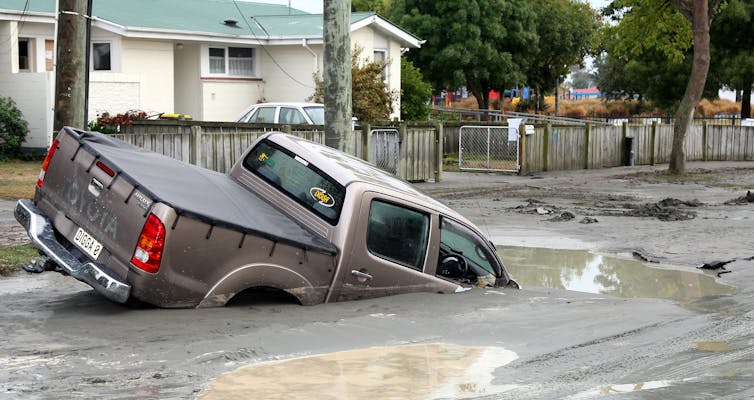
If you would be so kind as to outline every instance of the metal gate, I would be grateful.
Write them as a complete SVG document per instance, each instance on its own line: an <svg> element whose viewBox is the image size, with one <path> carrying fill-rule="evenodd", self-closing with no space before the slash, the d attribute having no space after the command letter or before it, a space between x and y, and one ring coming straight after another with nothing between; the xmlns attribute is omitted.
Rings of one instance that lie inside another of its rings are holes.
<svg viewBox="0 0 754 400"><path fill-rule="evenodd" d="M400 176L400 138L398 129L374 129L370 131L371 143L369 147L369 160L375 164L379 168L396 176Z"/></svg>
<svg viewBox="0 0 754 400"><path fill-rule="evenodd" d="M461 126L459 133L459 170L502 171L518 172L520 168L519 157L519 128L515 125L510 127L486 126Z"/></svg>

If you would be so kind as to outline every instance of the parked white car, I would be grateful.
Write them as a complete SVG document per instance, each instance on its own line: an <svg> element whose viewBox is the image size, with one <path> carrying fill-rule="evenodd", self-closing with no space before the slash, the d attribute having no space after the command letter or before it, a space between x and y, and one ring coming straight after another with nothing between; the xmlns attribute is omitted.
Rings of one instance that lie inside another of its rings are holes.
<svg viewBox="0 0 754 400"><path fill-rule="evenodd" d="M252 105L243 111L236 120L238 122L263 123L290 124L301 124L324 125L324 104L314 103L280 102L282 103L261 103Z"/></svg>

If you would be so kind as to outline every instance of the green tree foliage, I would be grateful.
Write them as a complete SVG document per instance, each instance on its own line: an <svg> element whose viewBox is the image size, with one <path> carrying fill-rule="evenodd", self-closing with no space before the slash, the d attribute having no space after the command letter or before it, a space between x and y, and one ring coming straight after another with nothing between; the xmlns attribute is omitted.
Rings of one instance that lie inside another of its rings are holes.
<svg viewBox="0 0 754 400"><path fill-rule="evenodd" d="M12 99L0 96L0 159L11 157L18 157L21 152L21 145L24 141L29 131L27 122L22 118L22 114Z"/></svg>
<svg viewBox="0 0 754 400"><path fill-rule="evenodd" d="M391 7L392 0L352 0L352 11L374 11L382 15L387 15Z"/></svg>
<svg viewBox="0 0 754 400"><path fill-rule="evenodd" d="M588 88L594 85L595 75L587 71L583 70L579 70L571 73L571 79L572 87L576 89L583 89Z"/></svg>
<svg viewBox="0 0 754 400"><path fill-rule="evenodd" d="M534 0L530 2L534 8L536 32L539 38L538 45L529 49L533 57L527 68L527 84L535 89L538 94L551 93L556 87L557 82L568 74L571 66L580 63L591 50L592 38L599 27L599 16L587 3L570 0ZM537 96L541 105L545 96Z"/></svg>
<svg viewBox="0 0 754 400"><path fill-rule="evenodd" d="M741 116L745 118L751 118L751 95L754 82L754 0L729 0L727 5L714 20L711 29L712 53L712 69L710 74L718 79L719 83L743 93Z"/></svg>
<svg viewBox="0 0 754 400"><path fill-rule="evenodd" d="M371 61L361 58L362 48L355 48L352 53L352 114L360 121L379 121L389 119L393 104L398 95L390 90L383 76L383 72L388 64L380 61ZM321 76L314 74L315 93L306 100L322 103L324 99L324 82Z"/></svg>
<svg viewBox="0 0 754 400"><path fill-rule="evenodd" d="M607 29L615 30L610 36L619 38L613 49L618 57L638 56L649 51L656 51L661 53L671 62L678 64L683 63L688 49L693 49L691 60L691 70L684 93L679 102L675 114L674 131L669 169L672 173L681 174L685 172L685 157L684 142L687 130L691 124L692 112L698 104L704 91L710 64L710 26L722 0L616 0L605 11L620 21L615 26Z"/></svg>
<svg viewBox="0 0 754 400"><path fill-rule="evenodd" d="M427 120L430 110L430 105L429 103L432 92L432 88L430 84L426 82L420 70L413 65L404 55L401 59L401 120Z"/></svg>
<svg viewBox="0 0 754 400"><path fill-rule="evenodd" d="M476 98L479 108L486 109L489 104L489 89L500 91L525 80L524 67L530 62L532 51L537 45L537 35L533 28L534 16L530 2L523 0L463 0L447 1L425 0L393 0L389 17L401 26L426 41L421 49L410 51L407 56L421 70L436 89L455 89L465 85Z"/></svg>

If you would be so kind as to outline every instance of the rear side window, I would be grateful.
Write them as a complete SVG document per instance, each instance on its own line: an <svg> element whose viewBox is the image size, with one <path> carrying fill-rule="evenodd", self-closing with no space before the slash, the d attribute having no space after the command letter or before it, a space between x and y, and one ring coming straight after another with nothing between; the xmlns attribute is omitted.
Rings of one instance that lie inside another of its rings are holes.
<svg viewBox="0 0 754 400"><path fill-rule="evenodd" d="M279 123L284 124L307 124L306 120L302 113L298 109L287 107L281 107L280 112L279 119Z"/></svg>
<svg viewBox="0 0 754 400"><path fill-rule="evenodd" d="M422 271L427 247L429 227L429 216L417 211L382 201L375 200L371 202L367 232L367 248L373 255Z"/></svg>
<svg viewBox="0 0 754 400"><path fill-rule="evenodd" d="M254 113L251 117L248 122L265 123L274 123L275 111L275 107L259 107Z"/></svg>
<svg viewBox="0 0 754 400"><path fill-rule="evenodd" d="M244 161L244 166L258 176L274 186L290 197L333 225L337 224L340 215L345 194L345 188L304 159L273 143L265 140L259 143L247 156Z"/></svg>

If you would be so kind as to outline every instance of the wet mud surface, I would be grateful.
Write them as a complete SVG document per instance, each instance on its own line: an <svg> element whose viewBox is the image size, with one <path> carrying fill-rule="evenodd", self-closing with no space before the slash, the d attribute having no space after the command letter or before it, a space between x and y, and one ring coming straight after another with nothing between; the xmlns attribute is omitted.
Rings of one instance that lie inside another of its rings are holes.
<svg viewBox="0 0 754 400"><path fill-rule="evenodd" d="M604 398L737 399L754 398L754 253L754 204L747 202L726 203L754 189L754 163L689 164L693 179L667 177L657 168L644 167L545 173L529 176L470 174L447 174L444 183L418 185L470 218L499 245L591 251L592 257L559 251L552 254L567 266L547 273L536 269L556 262L511 252L509 263L519 265L521 278L534 281L520 289L477 289L453 295L417 294L305 307L274 300L237 303L227 308L187 310L131 309L108 302L84 285L54 272L0 278L0 397L11 399L107 398L119 399L180 399L214 395L212 391L258 383L256 375L244 376L243 371L301 377L310 398L394 398L395 392L406 398L600 399ZM656 215L629 216L624 213L647 204L692 213L694 218L662 220ZM596 284L609 288L619 282L624 291L639 295L621 297L615 292L588 292L573 285ZM262 388L272 398L293 398L299 388L274 384ZM648 274L633 270L638 255L657 262L660 271L683 271ZM727 273L720 276L697 267L724 260ZM9 205L0 200L0 232L6 232ZM320 363L340 372L317 376L310 363ZM485 362L484 351L494 352L498 364ZM645 293L692 293L686 296L649 296ZM557 222L549 220L568 212L574 217ZM591 266L597 256L609 266Z"/></svg>

